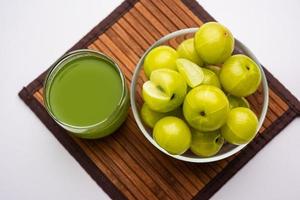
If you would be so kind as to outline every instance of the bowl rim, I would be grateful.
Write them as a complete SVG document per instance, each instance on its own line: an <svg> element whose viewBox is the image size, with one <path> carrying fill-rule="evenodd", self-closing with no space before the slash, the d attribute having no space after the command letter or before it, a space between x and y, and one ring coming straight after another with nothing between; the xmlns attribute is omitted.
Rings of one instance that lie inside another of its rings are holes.
<svg viewBox="0 0 300 200"><path fill-rule="evenodd" d="M207 163L217 161L228 157L238 152L248 145L252 140L247 143L242 145L238 145L229 151L222 154L209 157L205 157L193 158L182 155L173 155L169 153L157 144L145 128L141 120L137 106L136 101L136 89L138 77L143 65L144 60L146 55L154 48L173 38L186 34L194 33L200 28L189 28L185 29L182 29L168 34L162 37L149 47L142 56L138 62L136 66L133 74L131 83L130 88L131 92L130 93L130 99L132 111L136 122L139 128L148 141L154 145L158 149L162 152L176 159L189 162L200 163ZM262 78L261 76L261 81L263 88L263 106L259 120L259 124L256 131L257 136L258 132L262 125L266 116L267 111L269 102L269 93L267 80L263 69L260 63L254 55L243 43L236 39L235 40L235 45L239 46L244 51L243 53L253 59L259 67L261 72Z"/></svg>

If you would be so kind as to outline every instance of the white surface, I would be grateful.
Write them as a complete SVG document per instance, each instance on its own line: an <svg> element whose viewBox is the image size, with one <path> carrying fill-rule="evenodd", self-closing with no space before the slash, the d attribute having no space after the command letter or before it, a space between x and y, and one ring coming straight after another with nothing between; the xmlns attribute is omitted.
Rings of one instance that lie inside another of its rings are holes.
<svg viewBox="0 0 300 200"><path fill-rule="evenodd" d="M59 0L44 1L32 0L23 1L19 0L0 0L0 76L0 88L1 92L0 105L0 122L1 126L0 153L0 199L11 200L22 199L26 200L41 199L71 199L75 200L88 199L109 199L106 195L39 121L17 96L18 91L32 80L51 64L63 53L89 31L96 24L107 15L119 4L121 0L108 1L100 0L63 1ZM300 30L299 26L300 12L300 1L296 0L275 1L259 0L246 1L230 0L226 1L206 0L200 2L215 18L227 26L234 34L238 38L246 44L266 67L300 99L300 69L299 62ZM294 121L239 172L218 192L212 197L215 199L300 199L300 193L296 190L300 188L299 172L300 164L299 154L300 136L300 122L299 118Z"/></svg>

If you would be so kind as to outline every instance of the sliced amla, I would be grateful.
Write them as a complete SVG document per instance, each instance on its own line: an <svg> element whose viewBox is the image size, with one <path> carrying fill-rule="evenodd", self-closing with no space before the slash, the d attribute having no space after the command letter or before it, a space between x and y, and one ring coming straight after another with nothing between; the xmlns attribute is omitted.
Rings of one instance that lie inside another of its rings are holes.
<svg viewBox="0 0 300 200"><path fill-rule="evenodd" d="M180 106L185 98L187 85L183 77L176 71L168 69L157 69L152 72L150 76L150 81L145 82L143 86L143 98L145 102L152 110L165 113L173 110Z"/></svg>
<svg viewBox="0 0 300 200"><path fill-rule="evenodd" d="M159 101L166 101L166 102L170 100L170 97L163 92L157 85L150 81L148 81L143 84L143 95L151 97L151 98L156 100Z"/></svg>
<svg viewBox="0 0 300 200"><path fill-rule="evenodd" d="M201 84L204 78L204 74L202 68L200 67L196 64L188 60L183 58L180 58L176 60L176 64L178 72L183 76L187 83L191 88L193 88Z"/></svg>

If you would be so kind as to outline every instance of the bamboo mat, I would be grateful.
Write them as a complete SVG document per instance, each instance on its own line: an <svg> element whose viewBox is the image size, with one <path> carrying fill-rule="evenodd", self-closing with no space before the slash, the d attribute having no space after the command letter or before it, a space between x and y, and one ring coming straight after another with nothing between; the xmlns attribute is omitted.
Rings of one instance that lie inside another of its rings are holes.
<svg viewBox="0 0 300 200"><path fill-rule="evenodd" d="M106 138L99 140L82 140L69 135L52 120L45 110L43 104L43 82L46 72L43 73L26 87L21 90L19 95L44 124L96 182L112 199L208 199L223 185L262 148L300 113L300 103L287 89L266 70L267 79L269 83L270 102L266 119L257 137L244 149L238 154L218 162L207 164L199 164L187 163L173 159L160 152L147 141L136 125L131 111L126 121L116 133ZM195 0L164 0L160 1L152 0L126 0L75 45L70 50L85 48L101 51L117 60L123 71L129 84L135 65L145 50L158 39L162 36L176 30L191 27L197 27L206 22L214 20ZM257 108L262 102L259 98L249 98L253 108Z"/></svg>

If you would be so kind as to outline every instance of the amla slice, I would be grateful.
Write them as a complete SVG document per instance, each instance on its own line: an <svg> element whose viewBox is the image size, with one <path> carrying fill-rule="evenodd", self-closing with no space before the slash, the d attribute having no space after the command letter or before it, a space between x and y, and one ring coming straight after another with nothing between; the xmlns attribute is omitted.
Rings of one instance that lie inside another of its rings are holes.
<svg viewBox="0 0 300 200"><path fill-rule="evenodd" d="M151 98L152 101L157 101L158 103L159 104L168 102L170 99L170 97L160 89L157 85L150 81L148 81L143 84L143 93L144 99L145 101L148 97Z"/></svg>
<svg viewBox="0 0 300 200"><path fill-rule="evenodd" d="M204 74L202 68L200 67L196 64L188 60L183 58L180 58L176 60L176 64L178 72L183 76L187 83L191 88L193 88L201 84L204 78Z"/></svg>
<svg viewBox="0 0 300 200"><path fill-rule="evenodd" d="M143 85L142 95L145 102L152 110L159 112L163 112L163 113L171 111L175 109L182 104L186 94L186 90L187 86L185 81L183 77L176 71L168 69L157 69L152 72L150 76L150 81L145 82Z"/></svg>

